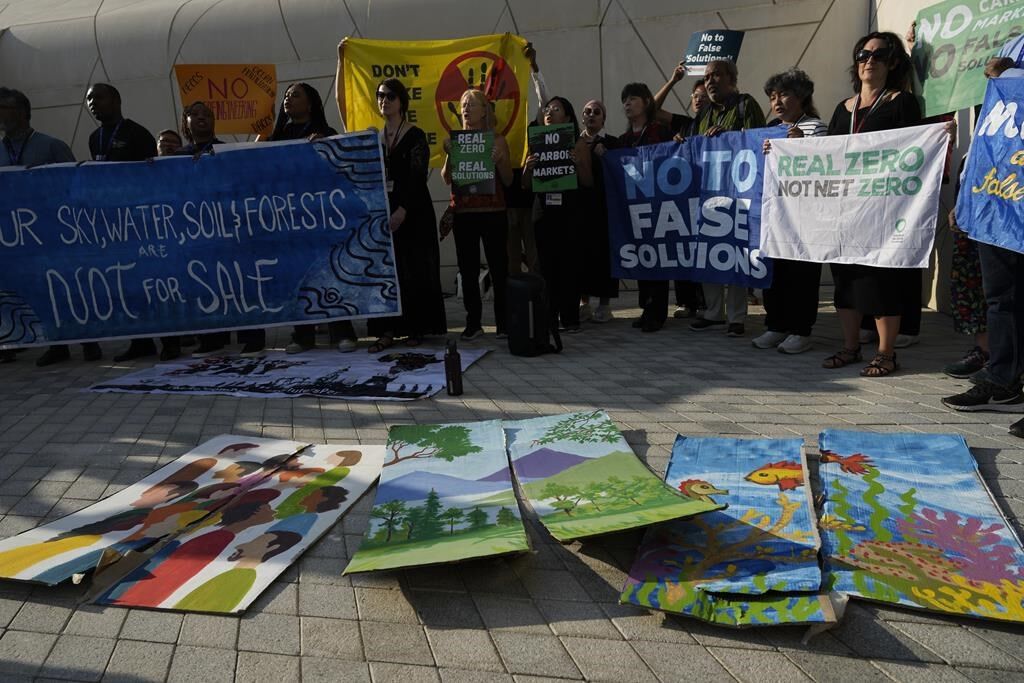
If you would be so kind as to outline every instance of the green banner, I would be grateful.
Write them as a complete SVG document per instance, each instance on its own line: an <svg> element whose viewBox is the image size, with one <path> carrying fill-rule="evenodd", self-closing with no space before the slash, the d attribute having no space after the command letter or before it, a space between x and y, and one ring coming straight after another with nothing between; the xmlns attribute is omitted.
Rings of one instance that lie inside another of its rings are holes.
<svg viewBox="0 0 1024 683"><path fill-rule="evenodd" d="M495 180L495 164L493 158L494 135L492 131L467 130L451 132L450 163L452 184L458 194L471 194L492 195L496 193Z"/></svg>
<svg viewBox="0 0 1024 683"><path fill-rule="evenodd" d="M531 154L536 154L540 157L533 169L532 188L534 192L558 192L577 189L578 185L575 164L572 154L576 141L575 130L572 124L557 124L555 125L530 127L528 135Z"/></svg>
<svg viewBox="0 0 1024 683"><path fill-rule="evenodd" d="M924 101L924 116L930 117L977 105L983 102L986 84L984 73L985 64L998 53L1008 41L1024 32L1024 4L1012 7L1015 3L1002 0L947 0L924 9L917 16L916 40L912 53L915 89Z"/></svg>

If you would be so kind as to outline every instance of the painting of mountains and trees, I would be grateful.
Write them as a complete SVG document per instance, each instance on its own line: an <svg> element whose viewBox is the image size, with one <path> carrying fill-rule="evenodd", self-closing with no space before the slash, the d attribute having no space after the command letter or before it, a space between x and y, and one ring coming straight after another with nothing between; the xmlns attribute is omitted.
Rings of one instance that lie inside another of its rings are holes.
<svg viewBox="0 0 1024 683"><path fill-rule="evenodd" d="M512 486L501 421L438 425L404 425L392 427L389 433L384 464L368 530L360 547L345 570L345 574L451 562L473 558L526 551L529 547L518 504Z"/></svg>
<svg viewBox="0 0 1024 683"><path fill-rule="evenodd" d="M631 529L723 508L724 504L687 496L667 486L637 458L611 419L601 410L504 422L512 468L527 502L533 507L542 523L557 540L566 541L606 533Z"/></svg>

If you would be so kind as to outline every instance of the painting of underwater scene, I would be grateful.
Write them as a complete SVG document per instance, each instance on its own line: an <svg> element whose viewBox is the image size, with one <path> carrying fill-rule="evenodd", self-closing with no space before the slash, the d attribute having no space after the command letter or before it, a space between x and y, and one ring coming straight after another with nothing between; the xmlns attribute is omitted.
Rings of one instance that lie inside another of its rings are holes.
<svg viewBox="0 0 1024 683"><path fill-rule="evenodd" d="M359 548L346 568L344 574L451 562L481 557L526 551L529 546L516 497L512 488L504 437L500 420L473 423L430 425L403 425L392 427L389 432L383 470L370 517L370 525Z"/></svg>
<svg viewBox="0 0 1024 683"><path fill-rule="evenodd" d="M856 597L959 615L1024 623L1024 548L992 499L962 436L949 434L883 434L828 430L820 433L821 475L826 501L820 522L827 577L833 589Z"/></svg>
<svg viewBox="0 0 1024 683"><path fill-rule="evenodd" d="M724 626L757 626L835 622L835 615L828 597L820 594L822 575L817 562L819 542L807 479L801 439L761 440L676 437L665 482L691 498L728 504L727 509L651 527L638 550L619 601L687 616Z"/></svg>

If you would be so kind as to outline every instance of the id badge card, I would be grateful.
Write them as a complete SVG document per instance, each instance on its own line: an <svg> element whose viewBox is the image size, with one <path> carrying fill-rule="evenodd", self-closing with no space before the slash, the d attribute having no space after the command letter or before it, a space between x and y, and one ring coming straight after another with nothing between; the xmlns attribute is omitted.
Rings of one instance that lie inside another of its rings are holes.
<svg viewBox="0 0 1024 683"><path fill-rule="evenodd" d="M385 181L386 192L391 194L394 190L394 181L389 179Z"/></svg>
<svg viewBox="0 0 1024 683"><path fill-rule="evenodd" d="M545 196L545 206L561 206L563 197L561 193L547 193Z"/></svg>

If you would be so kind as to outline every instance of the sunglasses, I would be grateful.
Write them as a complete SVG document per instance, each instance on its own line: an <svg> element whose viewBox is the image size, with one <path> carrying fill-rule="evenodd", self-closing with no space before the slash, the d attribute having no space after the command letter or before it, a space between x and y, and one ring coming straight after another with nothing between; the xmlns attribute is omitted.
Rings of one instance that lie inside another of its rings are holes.
<svg viewBox="0 0 1024 683"><path fill-rule="evenodd" d="M892 47L884 47L873 51L865 49L861 49L855 56L855 61L858 63L867 63L872 57L877 61L886 61L892 56L893 52Z"/></svg>
<svg viewBox="0 0 1024 683"><path fill-rule="evenodd" d="M393 92L377 91L376 95L378 101L382 100L393 101L397 99L398 95Z"/></svg>

